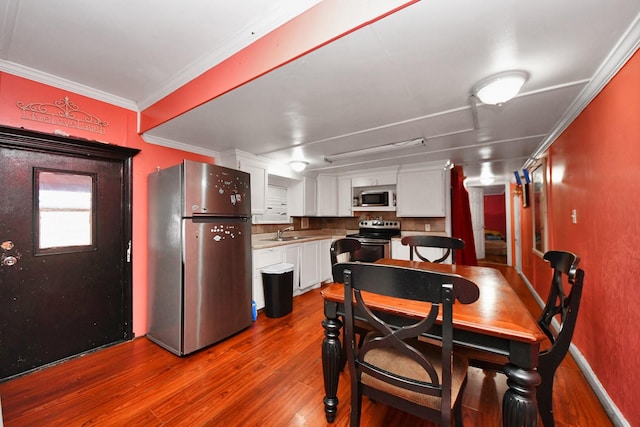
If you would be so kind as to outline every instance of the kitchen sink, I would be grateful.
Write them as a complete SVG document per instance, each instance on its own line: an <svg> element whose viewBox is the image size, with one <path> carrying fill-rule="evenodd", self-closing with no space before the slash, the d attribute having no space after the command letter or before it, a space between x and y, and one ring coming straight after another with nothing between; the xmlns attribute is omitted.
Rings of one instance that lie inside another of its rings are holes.
<svg viewBox="0 0 640 427"><path fill-rule="evenodd" d="M285 237L278 237L280 238L273 237L266 240L283 242L285 241L289 241L301 239L301 237L297 236L289 236Z"/></svg>

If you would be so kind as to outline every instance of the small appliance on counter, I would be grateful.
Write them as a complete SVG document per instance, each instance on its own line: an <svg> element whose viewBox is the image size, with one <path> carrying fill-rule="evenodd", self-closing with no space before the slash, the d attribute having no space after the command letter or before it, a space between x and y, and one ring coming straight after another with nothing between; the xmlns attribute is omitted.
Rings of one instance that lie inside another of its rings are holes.
<svg viewBox="0 0 640 427"><path fill-rule="evenodd" d="M252 273L250 183L248 173L214 165L186 160L181 164L149 174L148 218L149 267L148 290L148 338L168 350L180 356L185 355L222 340L252 324Z"/></svg>

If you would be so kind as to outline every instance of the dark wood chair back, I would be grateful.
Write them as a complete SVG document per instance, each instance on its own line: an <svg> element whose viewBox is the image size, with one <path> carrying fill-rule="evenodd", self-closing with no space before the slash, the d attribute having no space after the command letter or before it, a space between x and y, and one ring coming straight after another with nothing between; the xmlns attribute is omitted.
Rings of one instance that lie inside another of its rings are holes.
<svg viewBox="0 0 640 427"><path fill-rule="evenodd" d="M456 250L462 250L465 246L465 242L461 239L453 237L439 236L431 236L419 235L417 236L406 236L401 239L402 244L410 247L410 260L414 260L414 253L423 261L437 263L443 263L451 253L452 260L452 264L456 264ZM441 258L431 260L420 253L418 249L420 247L425 247L447 249Z"/></svg>
<svg viewBox="0 0 640 427"><path fill-rule="evenodd" d="M367 395L374 400L385 403L422 418L449 426L453 411L457 422L461 423L461 398L466 380L468 361L464 358L452 357L452 316L454 300L465 305L476 301L479 295L479 289L474 283L457 275L400 267L367 263L340 263L333 266L334 277L342 277L345 285L345 335L347 359L351 380L351 426L359 425L362 395ZM425 302L431 311L422 319L395 318L378 314L368 304L370 294ZM356 318L366 320L376 331L368 334L361 346L356 346L354 328ZM418 337L433 328L442 331L442 346L433 346L419 341ZM435 324L440 308L442 312L442 324Z"/></svg>
<svg viewBox="0 0 640 427"><path fill-rule="evenodd" d="M349 253L349 261L354 259L356 251L361 249L361 244L359 240L351 238L343 238L332 242L330 249L330 257L332 266L338 262L338 256L345 253Z"/></svg>
<svg viewBox="0 0 640 427"><path fill-rule="evenodd" d="M548 261L553 271L551 287L546 304L537 323L547 336L551 345L540 352L537 370L541 378L541 382L537 388L536 395L539 413L545 427L554 426L552 398L555 372L566 355L570 345L575 327L583 288L584 271L577 267L581 259L572 253L561 251L550 251L544 254L544 260ZM461 348L455 348L458 352L466 355L469 359L470 365L482 369L503 372L508 361L506 357L496 355L478 350L472 350Z"/></svg>
<svg viewBox="0 0 640 427"><path fill-rule="evenodd" d="M578 268L580 258L573 253L561 251L547 251L543 258L550 263L553 273L550 290L545 307L538 321L540 327L552 343L551 347L542 351L539 356L539 362L538 371L541 377L541 382L537 390L537 397L539 410L544 426L554 426L552 401L553 383L556 370L566 355L569 348L576 325L583 287L584 271ZM557 325L553 325L554 319L558 321Z"/></svg>

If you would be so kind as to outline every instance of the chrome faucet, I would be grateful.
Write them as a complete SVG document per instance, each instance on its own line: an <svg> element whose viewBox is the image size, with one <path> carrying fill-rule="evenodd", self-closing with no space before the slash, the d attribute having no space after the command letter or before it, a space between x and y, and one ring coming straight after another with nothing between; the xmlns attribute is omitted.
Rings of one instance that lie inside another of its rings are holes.
<svg viewBox="0 0 640 427"><path fill-rule="evenodd" d="M293 226L289 226L283 229L278 229L276 233L276 239L278 239L282 238L282 234L286 231L290 231L294 230L294 228Z"/></svg>

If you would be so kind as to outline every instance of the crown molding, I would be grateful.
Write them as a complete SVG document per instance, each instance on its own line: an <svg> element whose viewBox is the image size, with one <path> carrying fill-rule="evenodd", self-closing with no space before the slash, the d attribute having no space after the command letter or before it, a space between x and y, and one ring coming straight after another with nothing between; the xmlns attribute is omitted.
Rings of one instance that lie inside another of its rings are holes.
<svg viewBox="0 0 640 427"><path fill-rule="evenodd" d="M620 70L637 50L640 46L640 13L609 54L604 60L593 76L551 131L525 163L522 168L527 168L546 152L551 145L569 126Z"/></svg>
<svg viewBox="0 0 640 427"><path fill-rule="evenodd" d="M87 86L24 66L8 61L0 59L0 71L68 91L133 111L139 111L138 105L134 101L127 99Z"/></svg>
<svg viewBox="0 0 640 427"><path fill-rule="evenodd" d="M210 150L193 145L183 143L169 139L151 135L145 133L141 135L144 141L151 144L162 146L169 148L177 149L183 151L203 155L212 157L216 159L220 157L220 153L217 151Z"/></svg>

